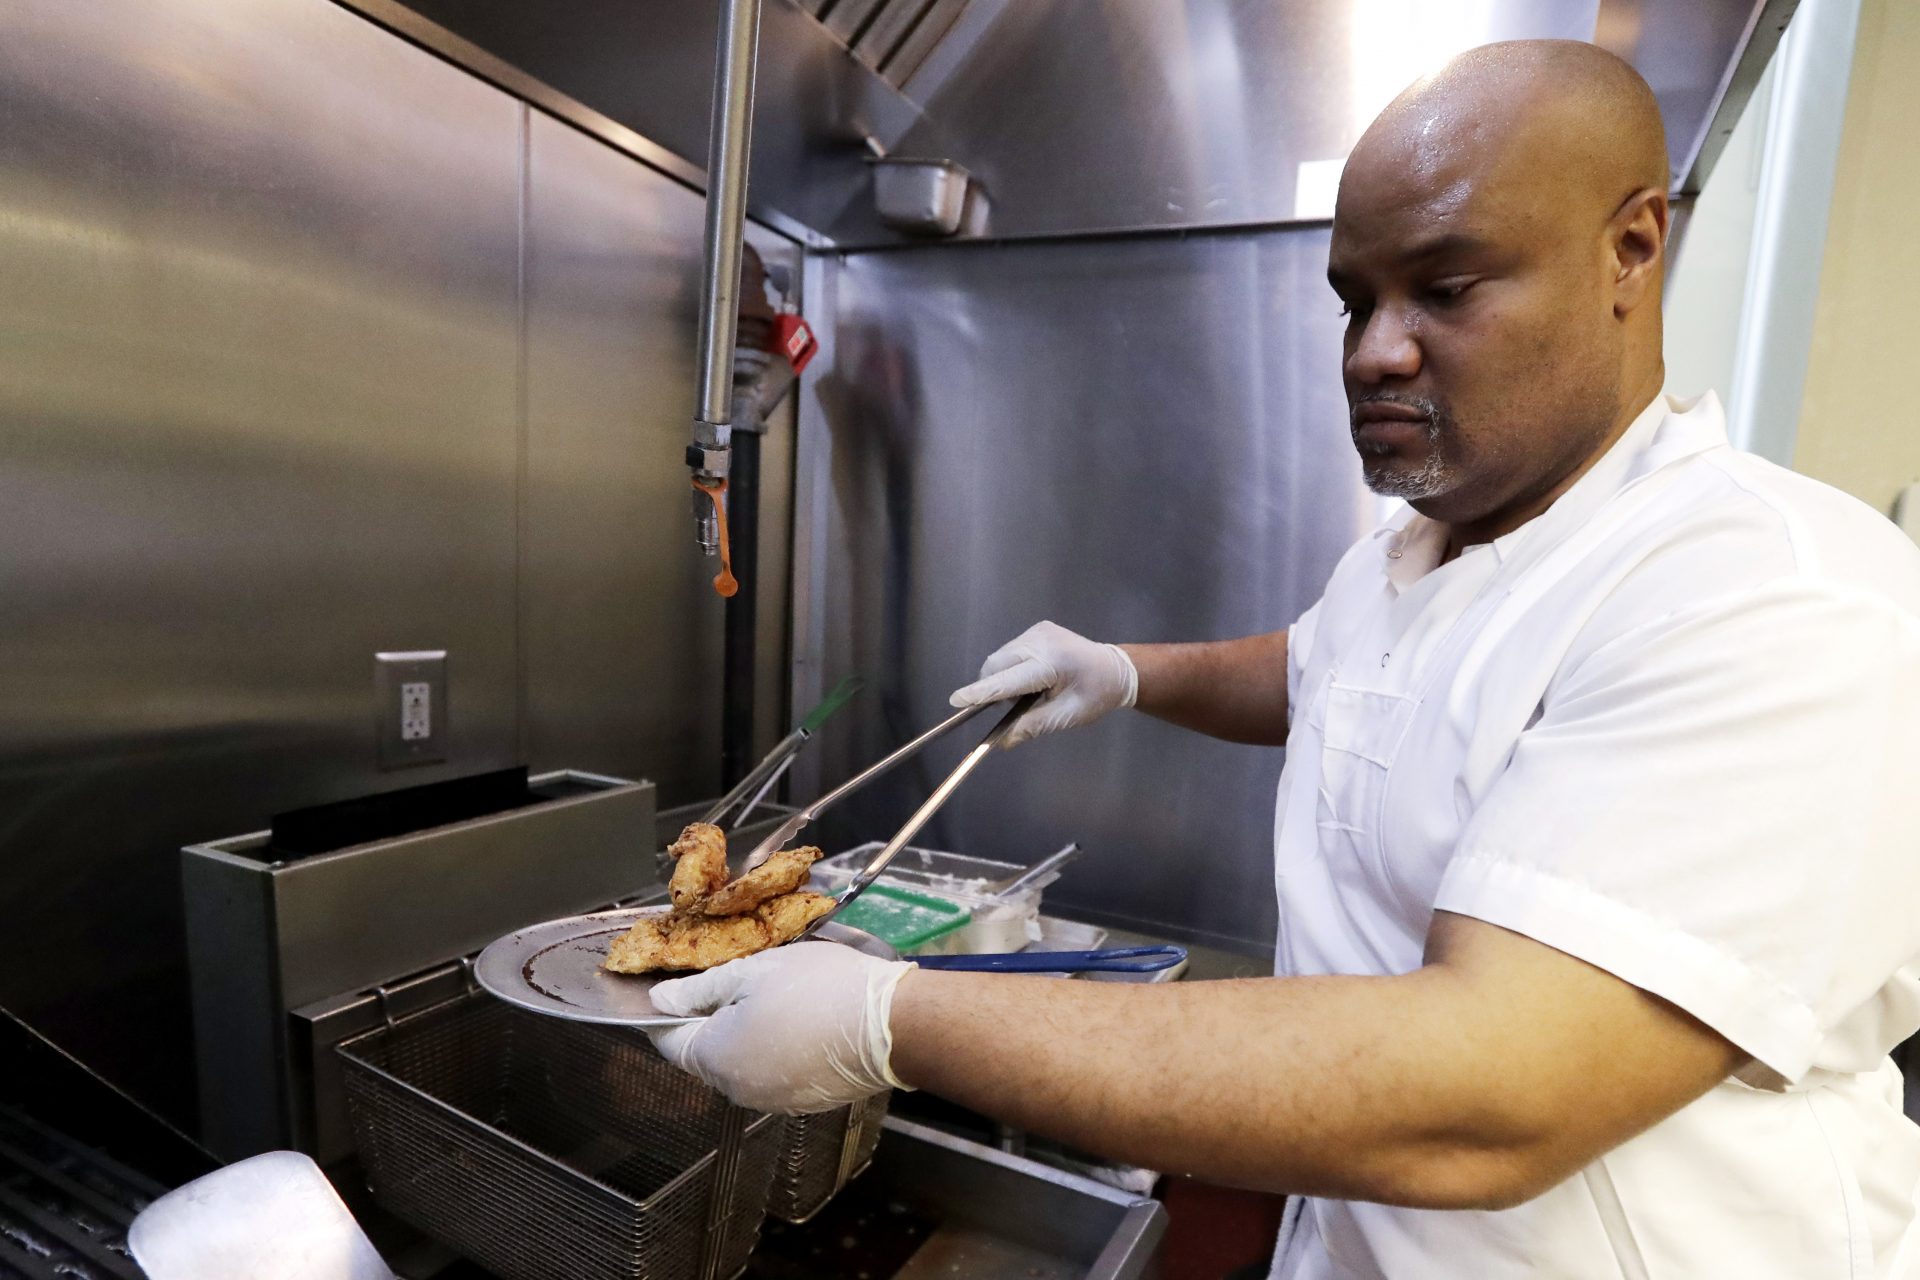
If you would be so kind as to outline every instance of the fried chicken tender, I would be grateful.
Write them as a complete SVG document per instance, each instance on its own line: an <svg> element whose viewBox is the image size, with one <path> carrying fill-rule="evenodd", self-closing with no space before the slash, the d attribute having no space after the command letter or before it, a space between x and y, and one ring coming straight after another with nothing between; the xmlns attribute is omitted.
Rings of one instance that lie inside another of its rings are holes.
<svg viewBox="0 0 1920 1280"><path fill-rule="evenodd" d="M810 865L824 855L818 847L803 847L773 853L765 863L733 880L697 904L695 910L701 914L714 917L738 915L753 910L769 900L792 893L808 880Z"/></svg>
<svg viewBox="0 0 1920 1280"><path fill-rule="evenodd" d="M604 968L613 973L643 973L658 970L704 970L763 949L770 944L769 926L755 915L715 918L664 915L644 918L610 944Z"/></svg>
<svg viewBox="0 0 1920 1280"><path fill-rule="evenodd" d="M664 914L644 918L610 944L604 968L610 972L631 974L667 970L704 970L794 939L810 924L835 906L835 898L802 890L778 896L761 903L752 913L723 917Z"/></svg>
<svg viewBox="0 0 1920 1280"><path fill-rule="evenodd" d="M720 827L704 823L688 824L667 851L677 860L669 882L669 896L675 912L687 912L726 884L729 876L726 834Z"/></svg>
<svg viewBox="0 0 1920 1280"><path fill-rule="evenodd" d="M714 825L691 823L669 849L677 861L669 883L670 911L645 917L611 943L603 967L610 972L633 974L665 970L704 970L791 940L836 904L832 897L796 889L807 880L811 864L822 856L820 848L806 847L774 853L765 864L729 883L725 832Z"/></svg>
<svg viewBox="0 0 1920 1280"><path fill-rule="evenodd" d="M770 936L768 945L779 945L795 938L818 918L824 915L836 905L836 899L830 896L802 890L774 898L756 908L755 915L764 924Z"/></svg>

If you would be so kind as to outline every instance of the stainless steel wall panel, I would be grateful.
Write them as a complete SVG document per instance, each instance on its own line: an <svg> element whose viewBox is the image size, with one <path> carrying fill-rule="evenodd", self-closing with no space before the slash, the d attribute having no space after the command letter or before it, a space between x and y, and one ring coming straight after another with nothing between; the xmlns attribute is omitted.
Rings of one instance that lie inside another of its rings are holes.
<svg viewBox="0 0 1920 1280"><path fill-rule="evenodd" d="M691 542L681 445L690 415L701 199L689 186L550 118L328 0L123 0L87 5L25 0L0 12L0 672L0 1002L177 1120L193 1112L178 849L262 825L285 809L526 761L650 777L681 800L712 794L717 769L720 604ZM375 768L374 652L448 648L450 749L446 763L384 774ZM762 541L761 735L769 743L783 720L792 409L772 423ZM763 256L800 274L793 242L755 228Z"/></svg>
<svg viewBox="0 0 1920 1280"><path fill-rule="evenodd" d="M408 8L703 168L706 162L718 0L540 0L407 0ZM772 209L816 230L848 220L870 234L882 234L871 211L864 139L870 135L890 147L921 120L919 110L876 72L852 57L820 21L784 0L763 7L749 193L750 209Z"/></svg>
<svg viewBox="0 0 1920 1280"><path fill-rule="evenodd" d="M1799 0L1692 0L1688 3L1650 3L1646 0L1602 0L1593 39L1633 63L1653 88L1666 121L1674 182L1695 195L1719 156L1797 5Z"/></svg>
<svg viewBox="0 0 1920 1280"><path fill-rule="evenodd" d="M527 754L536 767L574 767L655 780L664 807L718 794L722 601L709 585L718 563L701 557L693 543L687 475L681 456L694 409L694 338L701 257L702 199L572 129L536 114L530 135L527 276L528 469L526 499ZM765 486L762 598L764 670L773 690L781 667L793 437L791 405L776 413L763 457ZM752 227L748 237L766 261L799 276L798 250L788 241ZM765 713L769 733L784 699L776 696Z"/></svg>
<svg viewBox="0 0 1920 1280"><path fill-rule="evenodd" d="M1340 323L1324 278L1327 233L1308 231L895 252L831 259L816 272L815 312L831 316L832 341L803 412L801 543L806 557L798 604L796 699L852 670L879 684L823 739L820 766L830 782L944 715L948 691L972 677L989 650L1042 617L1106 640L1206 640L1285 627L1317 597L1337 556L1375 517L1349 442L1339 373ZM1112 921L1146 922L1254 949L1272 943L1271 823L1280 752L1220 744L1131 714L988 761L921 842L1024 862L1074 839L1090 851L1048 899ZM837 845L886 835L946 767L941 751L846 801L828 832Z"/></svg>
<svg viewBox="0 0 1920 1280"><path fill-rule="evenodd" d="M189 1084L178 848L189 841L260 826L277 809L513 761L515 732L516 271L519 105L328 3L20 0L0 9L0 553L0 852L8 927L0 933L0 1000L139 1094L185 1115ZM450 649L452 741L447 764L385 776L374 773L372 655L377 649Z"/></svg>

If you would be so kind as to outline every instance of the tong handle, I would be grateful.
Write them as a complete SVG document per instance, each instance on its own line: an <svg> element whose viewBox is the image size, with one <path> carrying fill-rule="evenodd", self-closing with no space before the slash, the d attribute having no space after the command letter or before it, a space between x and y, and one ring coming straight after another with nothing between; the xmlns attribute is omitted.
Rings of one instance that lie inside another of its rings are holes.
<svg viewBox="0 0 1920 1280"><path fill-rule="evenodd" d="M803 727L797 728L785 737L728 792L699 818L699 822L718 826L725 817L765 783L772 781L795 757L812 735Z"/></svg>
<svg viewBox="0 0 1920 1280"><path fill-rule="evenodd" d="M1031 973L1090 972L1155 972L1172 967L1187 959L1185 948L1172 945L1156 945L1086 951L1038 952L913 957L913 962L923 969L968 972Z"/></svg>
<svg viewBox="0 0 1920 1280"><path fill-rule="evenodd" d="M750 870L764 862L771 853L783 848L810 822L834 803L916 753L930 743L963 724L994 703L982 703L959 711L854 776L787 819L756 846L745 859L744 868Z"/></svg>
<svg viewBox="0 0 1920 1280"><path fill-rule="evenodd" d="M864 678L848 675L778 744L699 820L709 824L719 824L728 813L746 801L733 825L738 826L816 732L849 700L865 686Z"/></svg>
<svg viewBox="0 0 1920 1280"><path fill-rule="evenodd" d="M809 936L868 888L986 756L995 749L1017 720L1038 701L1040 694L1029 694L1018 698L987 737L970 750L892 838L849 883L839 896L834 908L814 922L801 937ZM963 715L970 714L980 708L969 708Z"/></svg>

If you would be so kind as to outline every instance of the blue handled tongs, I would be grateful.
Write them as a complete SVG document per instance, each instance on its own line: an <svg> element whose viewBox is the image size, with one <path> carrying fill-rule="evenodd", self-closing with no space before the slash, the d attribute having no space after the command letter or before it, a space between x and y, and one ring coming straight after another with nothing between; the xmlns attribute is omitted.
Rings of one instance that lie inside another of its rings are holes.
<svg viewBox="0 0 1920 1280"><path fill-rule="evenodd" d="M1152 973L1173 967L1187 960L1186 949L1173 945L1148 945L1100 950L908 957L923 969L969 972L1022 973L1068 973L1101 972Z"/></svg>

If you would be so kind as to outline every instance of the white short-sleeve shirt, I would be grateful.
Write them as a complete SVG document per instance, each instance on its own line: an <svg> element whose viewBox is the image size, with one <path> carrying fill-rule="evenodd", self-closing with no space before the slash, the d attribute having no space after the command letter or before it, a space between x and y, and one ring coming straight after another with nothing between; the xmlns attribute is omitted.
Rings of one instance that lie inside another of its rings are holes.
<svg viewBox="0 0 1920 1280"><path fill-rule="evenodd" d="M1290 1204L1273 1273L1288 1280L1694 1280L1907 1280L1920 1272L1920 1128L1905 1118L1890 1049L1920 1028L1920 551L1886 519L1838 491L1729 448L1718 401L1655 402L1601 460L1540 518L1441 566L1446 529L1409 511L1351 549L1289 639L1292 719L1275 829L1279 973L1393 975L1418 968L1436 909L1483 919L1577 956L1685 1009L1752 1056L1750 1068L1535 1200L1504 1211L1431 1211L1305 1197Z"/></svg>

